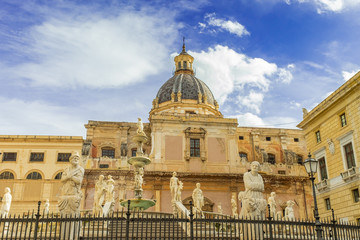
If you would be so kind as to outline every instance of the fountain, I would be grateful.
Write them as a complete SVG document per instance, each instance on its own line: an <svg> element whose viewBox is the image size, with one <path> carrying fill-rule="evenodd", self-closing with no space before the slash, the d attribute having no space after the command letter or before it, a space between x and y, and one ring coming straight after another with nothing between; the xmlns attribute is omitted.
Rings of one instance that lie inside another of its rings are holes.
<svg viewBox="0 0 360 240"><path fill-rule="evenodd" d="M135 194L135 198L133 199L121 201L120 205L124 207L128 207L132 210L137 210L142 211L147 209L155 205L155 200L143 199L142 197L143 189L142 189L144 170L144 166L151 163L150 159L144 155L142 146L148 139L146 135L143 130L143 126L142 122L140 118L138 119L137 127L138 125L137 134L133 137L133 141L137 143L137 149L136 156L132 157L127 162L135 168L134 172L135 180L134 179L135 185L134 190ZM130 201L130 208L128 205Z"/></svg>

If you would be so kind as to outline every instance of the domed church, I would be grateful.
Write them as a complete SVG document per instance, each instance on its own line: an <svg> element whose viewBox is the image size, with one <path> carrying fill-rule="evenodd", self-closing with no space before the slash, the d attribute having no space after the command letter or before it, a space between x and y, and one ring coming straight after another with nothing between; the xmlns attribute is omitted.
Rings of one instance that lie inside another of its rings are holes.
<svg viewBox="0 0 360 240"><path fill-rule="evenodd" d="M173 172L177 172L177 176L183 183L182 200L184 205L188 207L195 184L200 183L205 199L204 211L217 212L216 206L221 202L223 213L231 215L231 197L237 198L239 192L244 191L243 174L250 170L250 162L255 161L261 162L261 172L265 185L264 199L268 199L271 192L276 192L279 212L285 209L287 200L295 201L294 211L296 217L304 218L311 216L312 208L311 187L302 164L306 156L306 148L304 136L301 130L274 128L240 127L236 119L224 117L219 110L219 106L210 89L204 82L196 77L193 69L196 59L186 52L184 43L181 53L174 58L175 68L174 75L165 82L154 97L149 115L149 123L144 123L144 130L149 140L143 146L144 154L150 157L151 163L145 167L143 191L143 198L156 200L156 204L146 211L163 212L172 212L169 183ZM6 136L0 142L4 153L10 152L17 162L3 162L4 170L0 174L6 173L17 180L0 181L0 188L10 184L18 195L14 196L13 209L20 210L36 204L38 200L48 199L55 212L58 190L60 186L58 174L66 167L66 152L77 150L82 153L85 174L82 186L83 198L81 205L83 211L92 211L95 185L99 175L112 175L115 182L116 203L115 210L121 208L119 201L133 197L134 181L133 171L127 162L129 158L136 155L137 145L132 141L137 129L137 122L121 122L89 121L85 126L87 132L85 140L72 137L52 138L32 136ZM46 153L41 155L47 164L38 161L28 165L28 158L34 150ZM33 184L27 174L37 172L38 182ZM31 198L25 199L26 191L32 191ZM24 164L23 168L16 167L16 164ZM238 201L238 210L240 213L241 207Z"/></svg>

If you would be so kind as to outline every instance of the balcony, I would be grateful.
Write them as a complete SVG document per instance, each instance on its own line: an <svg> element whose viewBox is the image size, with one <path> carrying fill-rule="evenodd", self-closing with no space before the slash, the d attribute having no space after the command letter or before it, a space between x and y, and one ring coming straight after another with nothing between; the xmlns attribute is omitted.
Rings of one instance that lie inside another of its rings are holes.
<svg viewBox="0 0 360 240"><path fill-rule="evenodd" d="M325 191L325 190L329 188L329 180L327 179L325 179L320 182L316 184L316 187L319 192Z"/></svg>
<svg viewBox="0 0 360 240"><path fill-rule="evenodd" d="M359 178L359 169L356 167L354 167L349 169L344 172L340 173L342 178L345 182L351 181L351 180Z"/></svg>

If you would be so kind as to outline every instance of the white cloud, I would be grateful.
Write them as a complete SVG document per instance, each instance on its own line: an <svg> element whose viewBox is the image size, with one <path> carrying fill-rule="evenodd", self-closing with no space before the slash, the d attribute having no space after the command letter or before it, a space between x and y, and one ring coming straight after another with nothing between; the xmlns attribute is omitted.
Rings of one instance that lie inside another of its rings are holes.
<svg viewBox="0 0 360 240"><path fill-rule="evenodd" d="M285 3L289 5L294 2L299 3L309 3L313 4L316 8L317 12L320 14L328 12L334 12L338 13L344 11L344 10L348 10L354 7L359 6L360 6L360 1L358 0L284 0Z"/></svg>
<svg viewBox="0 0 360 240"><path fill-rule="evenodd" d="M102 16L95 13L82 16L72 16L71 14L56 18L50 18L41 24L32 27L24 38L27 43L16 46L19 52L26 54L26 59L31 59L16 66L9 66L0 72L6 72L9 79L25 79L36 85L44 86L69 87L86 86L95 88L104 87L123 86L143 81L148 77L160 73L167 68L169 49L178 35L177 31L179 27L172 18L171 14L166 15L161 12L151 13L144 10L140 11L131 11L127 10L115 16Z"/></svg>
<svg viewBox="0 0 360 240"><path fill-rule="evenodd" d="M288 82L291 74L288 69L294 68L292 64L285 68L279 68L276 64L267 62L266 60L259 58L252 58L236 51L225 46L218 45L214 48L210 48L206 51L196 52L188 52L195 58L194 65L198 77L202 80L209 86L218 102L222 104L229 99L229 95L233 94L240 97L234 97L232 101L239 105L238 108L244 107L257 113L261 112L260 111L264 95L269 89L271 82L279 79L279 75L288 76L282 78L282 82Z"/></svg>
<svg viewBox="0 0 360 240"><path fill-rule="evenodd" d="M278 78L277 80L283 83L289 84L292 80L293 78L292 71L294 70L295 66L294 64L287 64L289 65L285 68L279 68L278 73Z"/></svg>
<svg viewBox="0 0 360 240"><path fill-rule="evenodd" d="M42 101L26 101L18 99L7 99L0 96L0 107L1 111L0 126L0 133L4 135L8 134L15 135L21 135L25 134L32 135L60 135L83 136L85 131L84 124L84 119L80 119L75 107L74 108L52 105Z"/></svg>
<svg viewBox="0 0 360 240"><path fill-rule="evenodd" d="M258 116L254 114L250 113L246 113L244 114L237 115L235 116L231 116L231 118L237 118L239 126L264 126L265 124L265 122Z"/></svg>
<svg viewBox="0 0 360 240"><path fill-rule="evenodd" d="M243 25L236 21L224 20L225 19L216 18L215 12L211 14L207 14L205 17L205 21L206 21L208 25L204 23L199 23L200 28L203 30L208 26L215 27L219 27L220 31L224 30L241 37L244 35L250 35L250 34Z"/></svg>
<svg viewBox="0 0 360 240"><path fill-rule="evenodd" d="M346 81L347 81L356 74L359 70L355 71L351 71L351 72L346 71L342 71L343 80Z"/></svg>

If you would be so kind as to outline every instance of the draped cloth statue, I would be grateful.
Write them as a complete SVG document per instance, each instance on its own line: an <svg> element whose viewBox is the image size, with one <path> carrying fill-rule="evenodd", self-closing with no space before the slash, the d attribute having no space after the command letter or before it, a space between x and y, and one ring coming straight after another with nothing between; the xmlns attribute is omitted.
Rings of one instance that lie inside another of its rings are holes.
<svg viewBox="0 0 360 240"><path fill-rule="evenodd" d="M81 185L83 179L84 173L84 169L79 164L80 159L80 155L76 152L71 155L70 160L71 165L65 169L62 175L61 181L63 185L62 185L60 198L58 202L58 206L61 217L70 216L76 217L80 215L80 203L82 198ZM61 239L70 240L74 240L78 239L79 228L80 226L78 222L62 222L61 231Z"/></svg>
<svg viewBox="0 0 360 240"><path fill-rule="evenodd" d="M49 200L48 198L45 202L44 207L44 215L50 214L49 213L49 209L50 205Z"/></svg>
<svg viewBox="0 0 360 240"><path fill-rule="evenodd" d="M12 199L10 187L6 187L4 191L4 196L3 194L1 209L0 213L2 218L7 217L8 217L10 209Z"/></svg>
<svg viewBox="0 0 360 240"><path fill-rule="evenodd" d="M264 188L264 183L262 177L258 173L260 166L259 162L253 161L251 164L251 171L244 174L245 194L242 203L242 211L243 217L247 218L256 219L265 219L266 204L267 205L266 201L263 196ZM263 240L263 230L261 224L254 224L247 227L249 228L244 229L244 233L247 235L246 237L252 236L259 240Z"/></svg>
<svg viewBox="0 0 360 240"><path fill-rule="evenodd" d="M295 203L294 201L290 200L288 200L287 203L287 207L285 209L285 220L290 221L294 221L295 219L294 211L293 207Z"/></svg>
<svg viewBox="0 0 360 240"><path fill-rule="evenodd" d="M237 212L237 204L236 197L237 196L233 195L231 201L232 212L232 216L236 216L238 215Z"/></svg>
<svg viewBox="0 0 360 240"><path fill-rule="evenodd" d="M97 182L96 181L95 188L94 199L93 214L102 216L103 215L103 211L102 206L104 202L105 196L106 187L106 183L104 180L104 175L100 175Z"/></svg>
<svg viewBox="0 0 360 240"><path fill-rule="evenodd" d="M106 183L106 185L105 204L103 208L103 212L104 216L107 216L113 212L115 205L115 197L114 186L115 182L110 174L109 174Z"/></svg>
<svg viewBox="0 0 360 240"><path fill-rule="evenodd" d="M200 183L196 183L196 188L193 190L192 197L194 204L193 204L195 211L201 213L202 216L202 208L204 205L204 196L202 190L200 188Z"/></svg>
<svg viewBox="0 0 360 240"><path fill-rule="evenodd" d="M268 203L270 207L270 211L271 217L275 218L276 216L276 203L275 198L276 194L275 192L271 192L270 197L268 199Z"/></svg>

